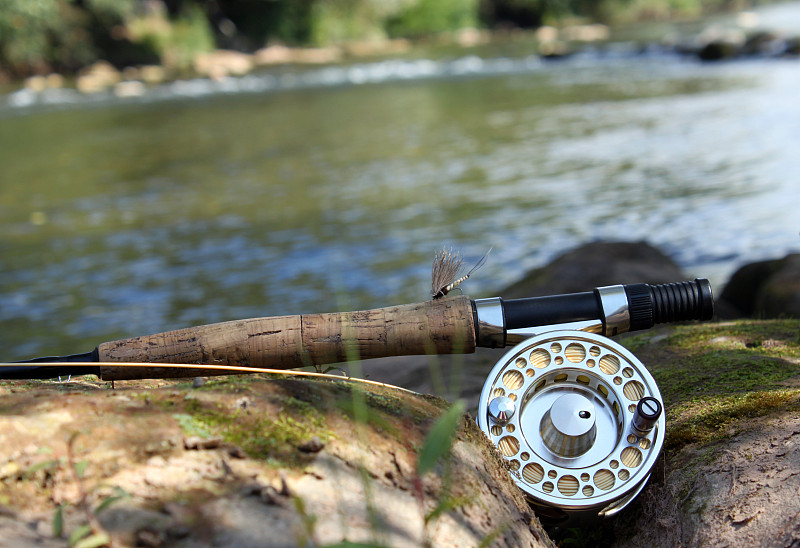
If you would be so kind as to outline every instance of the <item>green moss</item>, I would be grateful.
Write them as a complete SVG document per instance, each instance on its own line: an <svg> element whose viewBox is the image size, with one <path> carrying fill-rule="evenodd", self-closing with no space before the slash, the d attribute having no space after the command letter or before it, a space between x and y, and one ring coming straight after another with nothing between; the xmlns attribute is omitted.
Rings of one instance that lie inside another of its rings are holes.
<svg viewBox="0 0 800 548"><path fill-rule="evenodd" d="M146 393L148 404L170 413L187 436L218 437L241 448L252 458L292 467L302 466L315 457L299 451L298 447L316 436L325 443L336 437L335 431L343 427L350 433L354 424L367 426L369 432L387 436L413 452L421 442L419 426L433 422L450 403L438 398L423 397L421 402L419 395L375 386L366 387L341 381L317 379L310 381L281 377L246 376L248 378L230 377L211 380L199 389L174 390ZM248 401L244 406L238 405L244 392Z"/></svg>
<svg viewBox="0 0 800 548"><path fill-rule="evenodd" d="M368 392L358 385L350 386L339 384L334 397L327 402L330 409L340 412L350 421L368 426L370 430L383 433L414 452L421 441L415 434L419 425L429 423L436 419L444 408L450 404L441 400L446 405L440 405L438 401L431 405L420 405L420 395L414 394L412 398L406 397L407 393L394 391L390 392L372 386Z"/></svg>
<svg viewBox="0 0 800 548"><path fill-rule="evenodd" d="M678 348L688 349L704 343L727 344L732 348L742 348L759 349L773 356L781 356L787 353L796 357L800 356L800 320L741 320L741 321L694 325L677 326L667 339L667 343Z"/></svg>
<svg viewBox="0 0 800 548"><path fill-rule="evenodd" d="M392 424L387 418L383 412L375 412L371 411L367 412L367 402L356 397L350 399L344 398L337 400L337 405L340 411L346 415L351 420L357 423L369 425L371 428L385 432L396 438L401 437L401 431Z"/></svg>
<svg viewBox="0 0 800 548"><path fill-rule="evenodd" d="M800 378L800 320L772 320L768 321L746 321L679 326L670 329L666 334L657 331L652 334L642 334L624 339L623 344L634 352L647 365L654 377L668 406L706 396L744 393L785 387L792 379Z"/></svg>
<svg viewBox="0 0 800 548"><path fill-rule="evenodd" d="M229 375L212 377L208 378L204 384L197 389L201 390L206 390L224 387L247 388L255 381L262 380L265 376L253 374L255 375Z"/></svg>
<svg viewBox="0 0 800 548"><path fill-rule="evenodd" d="M198 419L198 418L188 414L174 414L173 417L178 423L184 433L190 436L199 436L207 439L211 434L211 433L207 426L203 421Z"/></svg>
<svg viewBox="0 0 800 548"><path fill-rule="evenodd" d="M645 331L643 332L638 332L635 334L625 334L619 342L625 346L629 350L635 354L641 348L653 342L654 338L658 337L658 331Z"/></svg>
<svg viewBox="0 0 800 548"><path fill-rule="evenodd" d="M252 458L279 463L283 465L301 465L306 462L296 448L316 436L323 442L328 442L334 434L327 428L325 416L311 404L289 397L282 401L282 408L279 412L266 414L216 401L204 401L194 398L184 400L183 405L185 412L173 415L187 435L198 435L202 437L219 436L225 441L240 447Z"/></svg>
<svg viewBox="0 0 800 548"><path fill-rule="evenodd" d="M723 396L714 396L683 403L670 409L667 414L667 422L666 447L675 448L694 442L706 443L729 435L728 429L740 420L766 415L779 410L785 411L800 410L800 389L782 389L784 390L761 391Z"/></svg>
<svg viewBox="0 0 800 548"><path fill-rule="evenodd" d="M684 325L653 330L624 338L621 342L638 356L653 374L667 407L667 447L676 448L689 443L709 443L728 435L737 422L783 410L800 408L800 350L800 320L743 320L732 322Z"/></svg>

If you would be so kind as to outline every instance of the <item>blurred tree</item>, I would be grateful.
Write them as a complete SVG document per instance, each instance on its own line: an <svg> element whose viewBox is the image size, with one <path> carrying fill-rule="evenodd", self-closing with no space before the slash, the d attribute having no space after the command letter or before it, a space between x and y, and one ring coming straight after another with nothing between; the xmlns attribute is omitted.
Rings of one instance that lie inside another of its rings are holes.
<svg viewBox="0 0 800 548"><path fill-rule="evenodd" d="M97 53L97 57L104 59L119 67L141 64L149 64L159 62L160 58L159 53L149 43L133 41L127 25L132 20L145 11L147 4L139 0L72 0L72 4L80 8L85 22L84 27L89 36L89 41Z"/></svg>
<svg viewBox="0 0 800 548"><path fill-rule="evenodd" d="M141 48L131 42L125 34L124 20L134 14L138 0L0 0L0 67L17 76L38 72L75 70L102 57L114 61L154 59L152 52Z"/></svg>
<svg viewBox="0 0 800 548"><path fill-rule="evenodd" d="M487 26L492 27L536 28L544 24L553 24L567 17L579 17L594 21L607 21L635 0L481 0L480 9L481 19ZM647 3L663 4L673 2L687 2L698 4L702 0L643 0Z"/></svg>
<svg viewBox="0 0 800 548"><path fill-rule="evenodd" d="M386 37L386 24L387 20L409 6L416 4L420 0L315 0L312 12L312 41L319 46L328 43L338 43L350 40L359 40L382 39Z"/></svg>
<svg viewBox="0 0 800 548"><path fill-rule="evenodd" d="M314 0L210 0L204 4L207 15L212 25L217 41L221 46L241 50L251 50L259 48L271 41L278 41L294 45L309 43L311 39L311 13Z"/></svg>
<svg viewBox="0 0 800 548"><path fill-rule="evenodd" d="M54 49L63 44L71 45L69 52L65 52L68 57L74 57L76 62L81 62L91 58L93 53L89 47L83 49L74 47L82 42L83 32L74 12L56 0L0 0L0 65L13 74L36 71L41 72L49 69L49 61L53 56Z"/></svg>
<svg viewBox="0 0 800 548"><path fill-rule="evenodd" d="M627 9L635 0L605 0L601 1L589 0L570 0L570 11L574 14L587 18L592 21L606 23L610 22L620 13ZM695 4L701 3L696 0L690 0ZM673 3L673 0L668 0L668 3ZM685 0L677 0L680 2Z"/></svg>
<svg viewBox="0 0 800 548"><path fill-rule="evenodd" d="M478 12L479 0L418 0L410 4L386 21L386 28L390 36L397 37L417 37L468 27L474 27L478 25Z"/></svg>
<svg viewBox="0 0 800 548"><path fill-rule="evenodd" d="M535 28L542 25L543 13L540 0L481 0L479 10L481 21L487 26L494 28L502 27Z"/></svg>
<svg viewBox="0 0 800 548"><path fill-rule="evenodd" d="M192 67L195 56L199 53L209 51L215 48L214 36L205 13L196 2L185 2L179 15L172 19L165 4L157 1L151 1L143 5L147 8L137 12L137 15L127 20L125 28L128 37L143 51L151 51L156 55L162 64L169 68L181 71L188 70Z"/></svg>
<svg viewBox="0 0 800 548"><path fill-rule="evenodd" d="M387 36L415 38L471 26L534 28L573 17L604 22L676 15L698 15L704 11L741 8L754 1L740 0L0 0L0 71L16 77L53 70L70 72L102 58L119 67L160 62L175 68L188 68L195 53L219 47L251 51L275 41L293 45L324 45L354 40L382 39Z"/></svg>

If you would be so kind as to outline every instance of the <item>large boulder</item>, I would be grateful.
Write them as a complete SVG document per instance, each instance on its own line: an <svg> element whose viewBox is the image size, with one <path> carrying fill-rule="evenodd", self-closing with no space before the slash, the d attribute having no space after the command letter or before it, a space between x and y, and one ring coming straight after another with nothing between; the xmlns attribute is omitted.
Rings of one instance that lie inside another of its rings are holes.
<svg viewBox="0 0 800 548"><path fill-rule="evenodd" d="M0 547L72 547L78 538L89 544L109 540L116 546L247 547L325 546L345 542L397 547L440 546L476 546L485 541L511 546L553 546L510 479L498 454L469 418L454 413L455 441L425 437L449 403L396 388L339 380L245 376L213 379L197 389L189 382L164 381L100 383L87 376L67 383L18 381L2 383L0 415ZM428 473L418 475L418 453L427 449L429 454L442 456Z"/></svg>
<svg viewBox="0 0 800 548"><path fill-rule="evenodd" d="M632 283L669 283L683 280L684 276L677 264L660 250L645 242L593 242L564 253L546 265L527 274L519 281L508 287L499 294L505 298L516 298L585 291L601 286Z"/></svg>
<svg viewBox="0 0 800 548"><path fill-rule="evenodd" d="M346 541L377 546L553 546L511 481L498 455L468 416L456 420L454 442L438 448L427 436L448 413L448 402L391 387L340 380L250 376L216 378L204 384L173 381L118 381L116 389L83 377L69 383L13 381L0 385L0 546L65 547L70 534L96 540L105 534L118 546L325 546ZM625 336L620 340L649 367L661 390L668 415L664 454L639 498L615 520L585 528L549 531L565 545L665 546L793 546L800 537L800 343L800 320L747 321L662 327ZM418 474L418 455L433 447L443 456L430 473ZM447 381L465 368L454 359Z"/></svg>
<svg viewBox="0 0 800 548"><path fill-rule="evenodd" d="M641 496L617 520L607 538L614 538L616 547L731 546L796 546L800 535L800 497L800 345L800 322L792 320L731 322L662 328L630 336L623 341L650 369L662 391L667 410L667 425L664 457Z"/></svg>
<svg viewBox="0 0 800 548"><path fill-rule="evenodd" d="M722 305L731 307L741 315L759 318L800 317L800 254L794 253L780 259L761 261L744 265L733 274L720 295L719 300Z"/></svg>

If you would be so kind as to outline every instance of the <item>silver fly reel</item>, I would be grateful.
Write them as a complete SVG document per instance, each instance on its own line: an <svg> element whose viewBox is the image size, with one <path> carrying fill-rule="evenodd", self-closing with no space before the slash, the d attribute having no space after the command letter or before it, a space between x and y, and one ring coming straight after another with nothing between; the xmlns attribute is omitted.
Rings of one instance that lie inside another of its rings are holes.
<svg viewBox="0 0 800 548"><path fill-rule="evenodd" d="M635 356L611 339L591 333L570 330L548 332L522 342L505 354L492 370L484 385L479 402L478 421L480 427L507 461L510 473L544 521L555 524L613 515L623 508L641 491L648 479L664 442L665 426L661 396L652 376Z"/></svg>

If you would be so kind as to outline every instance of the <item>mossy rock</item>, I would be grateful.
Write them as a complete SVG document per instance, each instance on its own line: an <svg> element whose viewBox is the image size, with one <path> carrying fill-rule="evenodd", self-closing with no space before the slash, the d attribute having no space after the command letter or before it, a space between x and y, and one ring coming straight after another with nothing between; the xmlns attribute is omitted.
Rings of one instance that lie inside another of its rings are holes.
<svg viewBox="0 0 800 548"><path fill-rule="evenodd" d="M417 475L417 456L427 442L426 434L450 405L446 401L396 388L337 380L251 376L217 378L196 389L189 381L117 382L115 389L88 376L68 383L14 381L0 384L0 546L68 546L70 534L99 542L106 533L116 546L242 547L362 545L377 546L553 546L508 476L500 457L468 416L457 417L454 443L430 473Z"/></svg>
<svg viewBox="0 0 800 548"><path fill-rule="evenodd" d="M667 407L667 428L664 455L639 499L614 523L615 546L795 546L800 538L800 421L800 320L776 320L772 321L742 321L663 328L628 337L623 341L650 369L660 387Z"/></svg>
<svg viewBox="0 0 800 548"><path fill-rule="evenodd" d="M420 479L415 472L418 455L432 427L449 406L447 401L394 388L338 381L241 376L214 378L198 389L188 382L161 381L117 383L116 390L86 378L68 383L7 382L0 385L0 546L67 546L67 534L80 530L91 514L118 545L171 546L324 546L349 541L368 545L409 546L552 545L516 489L497 454L469 418L461 419L449 458ZM748 321L664 327L630 335L622 340L654 373L667 407L667 438L663 456L641 496L613 522L583 530L552 531L564 545L668 546L789 545L800 537L800 349L800 321ZM54 538L53 529L57 527L65 538ZM92 512L79 508L84 499Z"/></svg>

